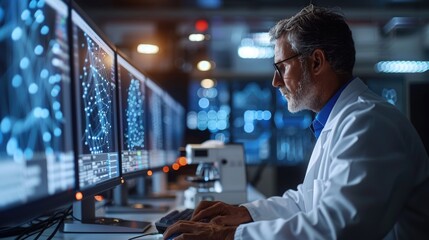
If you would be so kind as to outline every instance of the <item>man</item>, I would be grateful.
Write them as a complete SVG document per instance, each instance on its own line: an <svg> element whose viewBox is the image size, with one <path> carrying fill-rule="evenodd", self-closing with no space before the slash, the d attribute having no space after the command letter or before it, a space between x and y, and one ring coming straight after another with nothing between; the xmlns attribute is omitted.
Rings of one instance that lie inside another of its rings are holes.
<svg viewBox="0 0 429 240"><path fill-rule="evenodd" d="M292 112L309 109L317 113L312 128L317 140L309 162L304 180L295 190L287 190L282 197L274 197L245 204L237 207L218 202L202 202L195 211L191 221L182 221L170 227L163 236L179 234L177 239L429 239L429 162L427 154L417 133L408 120L397 109L369 90L361 80L352 76L355 59L355 50L351 31L341 15L330 10L310 5L293 17L280 21L270 32L275 44L275 72L272 85L278 88L288 101L288 109Z"/></svg>

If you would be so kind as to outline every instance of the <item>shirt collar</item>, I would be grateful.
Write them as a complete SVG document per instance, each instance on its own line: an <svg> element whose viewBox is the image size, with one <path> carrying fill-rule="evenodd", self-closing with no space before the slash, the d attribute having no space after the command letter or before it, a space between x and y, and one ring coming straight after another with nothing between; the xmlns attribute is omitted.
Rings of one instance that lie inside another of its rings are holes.
<svg viewBox="0 0 429 240"><path fill-rule="evenodd" d="M315 119L314 119L310 128L317 139L320 135L321 132L326 124L326 123L331 112L335 104L342 92L346 87L352 80L349 80L347 83L342 86L341 87L330 99L324 106L319 113L316 114Z"/></svg>

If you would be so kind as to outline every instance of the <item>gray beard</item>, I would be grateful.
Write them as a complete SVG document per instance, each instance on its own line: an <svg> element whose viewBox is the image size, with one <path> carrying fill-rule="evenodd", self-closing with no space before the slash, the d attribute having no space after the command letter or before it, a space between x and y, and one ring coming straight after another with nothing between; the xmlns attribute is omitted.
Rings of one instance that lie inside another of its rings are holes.
<svg viewBox="0 0 429 240"><path fill-rule="evenodd" d="M306 66L303 66L304 70L303 74L303 78L301 80L298 84L298 88L296 92L293 94L289 94L290 98L288 101L288 109L291 113L295 113L303 110L310 109L313 104L313 96L311 96L311 81L309 72Z"/></svg>

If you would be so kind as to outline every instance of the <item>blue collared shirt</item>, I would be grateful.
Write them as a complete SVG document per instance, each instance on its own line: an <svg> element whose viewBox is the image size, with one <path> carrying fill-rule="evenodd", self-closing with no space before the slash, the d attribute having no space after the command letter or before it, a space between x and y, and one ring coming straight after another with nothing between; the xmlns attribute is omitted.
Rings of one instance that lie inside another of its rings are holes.
<svg viewBox="0 0 429 240"><path fill-rule="evenodd" d="M316 139L319 137L321 132L326 124L326 123L331 112L335 104L342 92L345 88L352 80L350 80L339 89L330 99L316 116L312 123L310 127L313 132L314 136L315 134Z"/></svg>

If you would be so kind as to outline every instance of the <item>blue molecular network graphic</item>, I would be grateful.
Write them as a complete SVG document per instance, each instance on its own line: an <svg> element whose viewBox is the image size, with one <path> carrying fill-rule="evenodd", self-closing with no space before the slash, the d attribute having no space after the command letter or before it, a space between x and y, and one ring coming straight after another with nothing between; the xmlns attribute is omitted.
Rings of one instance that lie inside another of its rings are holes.
<svg viewBox="0 0 429 240"><path fill-rule="evenodd" d="M70 86L68 58L67 27L67 18L53 10L42 0L21 0L7 1L0 0L0 49L2 49L0 57L0 97L1 101L0 114L0 158L12 158L16 161L23 159L30 160L57 153L61 151L71 151L71 142L66 137L66 124L70 125L68 111L65 105L70 103L68 92Z"/></svg>
<svg viewBox="0 0 429 240"><path fill-rule="evenodd" d="M141 91L142 87L142 83L136 79L130 74L131 81L128 90L127 106L125 110L126 126L124 133L125 140L128 150L133 150L142 149L144 146L144 139L145 135L144 130L145 130L144 123L145 112L144 107L144 96Z"/></svg>
<svg viewBox="0 0 429 240"><path fill-rule="evenodd" d="M84 153L89 153L93 154L104 153L114 151L114 135L115 127L113 126L114 114L113 114L115 90L114 77L114 69L113 56L109 54L96 42L86 33L78 27L74 28L78 41L79 63L77 67L79 81L81 85L80 90L82 117L84 149Z"/></svg>

